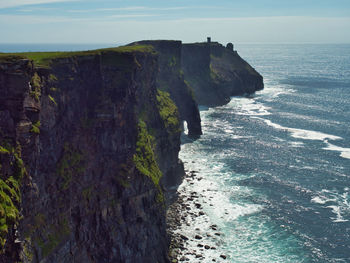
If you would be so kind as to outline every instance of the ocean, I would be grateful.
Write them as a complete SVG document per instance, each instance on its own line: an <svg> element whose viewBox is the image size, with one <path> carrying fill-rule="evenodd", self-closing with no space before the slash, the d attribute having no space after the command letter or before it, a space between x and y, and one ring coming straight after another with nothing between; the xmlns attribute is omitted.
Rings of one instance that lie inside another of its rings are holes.
<svg viewBox="0 0 350 263"><path fill-rule="evenodd" d="M350 262L350 45L254 45L236 45L239 54L253 66L264 78L265 89L249 97L233 97L228 105L212 108L200 107L203 130L201 138L193 142L184 135L180 155L188 172L195 171L200 180L185 180L179 188L179 193L196 193L200 197L196 200L206 215L189 217L177 231L190 237L185 250L196 252L184 254L190 262L216 262L258 263L317 262ZM203 255L203 259L197 259L198 250ZM200 241L194 238L195 234L201 236ZM208 243L207 249L199 248ZM221 259L219 255L224 255L226 259Z"/></svg>

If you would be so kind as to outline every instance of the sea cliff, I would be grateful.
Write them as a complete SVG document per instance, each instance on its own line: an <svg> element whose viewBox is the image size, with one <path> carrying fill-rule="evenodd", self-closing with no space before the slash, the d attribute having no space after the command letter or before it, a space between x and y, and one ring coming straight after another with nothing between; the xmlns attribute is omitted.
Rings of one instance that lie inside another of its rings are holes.
<svg viewBox="0 0 350 263"><path fill-rule="evenodd" d="M217 106L225 104L229 102L231 96L234 96L254 93L256 91L263 89L263 78L257 71L244 60L239 55L233 48L233 44L229 42L226 47L216 42L200 43L183 44L182 49L182 66L185 78L194 91L195 98L198 104L210 106Z"/></svg>
<svg viewBox="0 0 350 263"><path fill-rule="evenodd" d="M192 90L193 79L186 79L191 67L184 57L186 47L179 41L143 41L129 46L83 52L65 52L0 54L0 243L0 262L169 262L168 252L169 242L166 231L165 211L172 191L181 181L184 171L182 163L178 158L182 122L187 121L190 136L201 135L200 119L196 98L201 98L203 91L198 86ZM215 82L211 76L205 76L213 83L228 90L237 83L251 91L262 87L251 82L231 78L231 69L225 71L227 65L231 65L230 56L218 49L217 53L209 54L211 68L221 78ZM234 73L243 79L256 74L242 69L242 76L236 68ZM207 105L218 104L208 100ZM230 91L225 95L230 96L235 94Z"/></svg>

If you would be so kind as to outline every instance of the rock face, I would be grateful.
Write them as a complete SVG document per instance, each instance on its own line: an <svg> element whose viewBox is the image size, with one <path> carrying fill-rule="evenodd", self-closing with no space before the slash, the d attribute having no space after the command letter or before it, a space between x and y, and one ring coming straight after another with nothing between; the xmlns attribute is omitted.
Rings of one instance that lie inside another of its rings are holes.
<svg viewBox="0 0 350 263"><path fill-rule="evenodd" d="M152 45L159 55L159 72L157 78L157 85L159 89L170 93L171 99L174 101L178 108L180 113L180 119L187 122L188 134L191 137L196 137L202 135L201 126L201 122L197 102L195 101L193 91L187 82L185 81L181 63L182 53L182 41L158 40L154 40L152 41L142 41L130 44L133 45L137 44L146 45Z"/></svg>
<svg viewBox="0 0 350 263"><path fill-rule="evenodd" d="M166 233L164 195L160 180L162 176L172 175L182 169L178 159L180 128L177 109L166 93L158 92L156 88L157 57L149 47L137 47L78 54L52 59L50 68L37 68L27 59L2 58L0 65L1 191L1 262L168 262L168 243Z"/></svg>
<svg viewBox="0 0 350 263"><path fill-rule="evenodd" d="M165 210L168 203L170 190L179 184L184 173L183 165L178 156L180 147L181 121L187 121L190 137L201 135L200 117L195 96L200 104L217 105L228 102L230 96L254 91L263 88L262 77L233 51L233 45L226 48L216 43L182 45L180 41L142 41L124 47L82 52L64 52L9 54L0 54L0 262L54 262L121 262L125 263L144 262L168 262L169 241L166 233Z"/></svg>
<svg viewBox="0 0 350 263"><path fill-rule="evenodd" d="M196 101L201 105L214 106L222 105L228 103L231 96L248 94L252 94L256 91L263 89L263 79L261 75L245 61L239 56L237 52L233 50L233 46L230 42L226 48L217 42L205 43L183 44L182 49L182 66L185 78L194 91Z"/></svg>

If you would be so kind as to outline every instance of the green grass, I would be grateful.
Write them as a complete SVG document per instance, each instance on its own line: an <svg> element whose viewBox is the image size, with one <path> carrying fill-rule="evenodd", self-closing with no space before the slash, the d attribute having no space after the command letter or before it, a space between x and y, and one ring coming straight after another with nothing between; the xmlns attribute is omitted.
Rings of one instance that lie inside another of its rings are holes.
<svg viewBox="0 0 350 263"><path fill-rule="evenodd" d="M5 148L1 146L0 147L0 154L6 153L10 153L8 152L10 151Z"/></svg>
<svg viewBox="0 0 350 263"><path fill-rule="evenodd" d="M0 63L9 63L14 62L20 59L24 59L25 57L22 55L21 55L14 53L0 53Z"/></svg>
<svg viewBox="0 0 350 263"><path fill-rule="evenodd" d="M174 102L172 101L168 92L162 91L158 89L157 98L157 104L160 115L164 122L166 128L168 132L173 133L181 132L179 121L179 115L178 110Z"/></svg>
<svg viewBox="0 0 350 263"><path fill-rule="evenodd" d="M31 79L30 83L31 85L30 96L36 100L38 102L39 102L41 94L41 79L37 73L35 72L32 78Z"/></svg>
<svg viewBox="0 0 350 263"><path fill-rule="evenodd" d="M57 106L57 103L54 98L50 95L48 95L49 98L52 103L56 106Z"/></svg>
<svg viewBox="0 0 350 263"><path fill-rule="evenodd" d="M34 52L12 53L0 53L0 62L12 62L21 59L26 58L34 61L35 65L43 67L49 67L54 59L63 58L67 58L81 56L100 55L107 52L126 53L130 53L139 52L143 53L150 52L154 52L153 46L145 45L138 45L134 46L124 46L120 47L108 48L93 50L86 51L64 52Z"/></svg>
<svg viewBox="0 0 350 263"><path fill-rule="evenodd" d="M41 80L38 74L35 72L31 80L31 83L32 87L36 88L40 88L41 84Z"/></svg>
<svg viewBox="0 0 350 263"><path fill-rule="evenodd" d="M19 220L19 209L21 201L20 184L23 177L26 171L23 162L21 158L21 148L18 146L15 148L8 146L0 146L1 151L0 154L8 156L3 156L3 158L9 158L15 160L11 163L13 174L6 178L1 172L1 164L0 167L0 256L3 252L3 249L6 242L7 237L9 229L12 229L14 225L17 225Z"/></svg>
<svg viewBox="0 0 350 263"><path fill-rule="evenodd" d="M33 122L32 127L30 131L31 132L36 134L40 134L40 121L38 121L34 123Z"/></svg>
<svg viewBox="0 0 350 263"><path fill-rule="evenodd" d="M154 150L154 138L148 133L146 123L140 120L138 126L138 137L136 147L136 152L133 157L133 160L137 170L142 174L150 178L159 191L156 198L159 203L164 203L164 196L159 182L162 176L162 174L159 168L155 159Z"/></svg>
<svg viewBox="0 0 350 263"><path fill-rule="evenodd" d="M54 74L50 74L48 79L49 79L50 82L54 82L58 81L58 79Z"/></svg>

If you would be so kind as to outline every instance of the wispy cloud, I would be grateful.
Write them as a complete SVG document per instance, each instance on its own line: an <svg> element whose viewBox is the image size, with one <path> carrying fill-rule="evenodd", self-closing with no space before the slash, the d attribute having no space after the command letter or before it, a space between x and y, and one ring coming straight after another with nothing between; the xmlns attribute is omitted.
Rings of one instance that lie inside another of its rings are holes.
<svg viewBox="0 0 350 263"><path fill-rule="evenodd" d="M161 15L153 14L130 14L126 15L112 15L107 18L134 18L149 17L156 17Z"/></svg>
<svg viewBox="0 0 350 263"><path fill-rule="evenodd" d="M0 15L0 24L10 23L13 24L39 24L62 23L73 23L82 22L91 24L96 23L107 23L126 20L124 19L138 21L138 18L143 18L156 17L161 16L156 14L134 14L116 15L102 16L104 17L89 18L83 17L83 18L60 16L34 15Z"/></svg>
<svg viewBox="0 0 350 263"><path fill-rule="evenodd" d="M59 10L56 8L42 7L38 8L40 7L33 7L29 8L23 8L16 10L19 12L27 13L31 12L46 11Z"/></svg>
<svg viewBox="0 0 350 263"><path fill-rule="evenodd" d="M1 0L0 3L0 8L4 8L17 7L30 5L43 4L48 4L60 2L68 2L81 1L79 0Z"/></svg>
<svg viewBox="0 0 350 263"><path fill-rule="evenodd" d="M154 7L138 6L128 6L130 7L110 8L106 8L90 9L68 10L68 12L75 13L80 13L99 12L104 12L123 11L169 11L182 10L194 8L194 7L189 6L171 7L158 8Z"/></svg>
<svg viewBox="0 0 350 263"><path fill-rule="evenodd" d="M73 18L57 16L46 16L26 15L0 15L0 23L15 24L21 25L34 24L39 24L60 23L76 22L80 21L92 21L92 19L84 18Z"/></svg>
<svg viewBox="0 0 350 263"><path fill-rule="evenodd" d="M101 43L127 43L142 39L180 39L186 42L193 42L203 39L210 35L216 40L223 43L227 42L244 43L253 42L276 43L295 43L299 42L308 43L350 43L349 37L346 33L350 25L350 18L299 17L255 17L235 18L229 17L211 18L205 17L177 19L170 19L164 15L154 19L131 17L137 13L118 18L111 16L106 16L90 18L63 17L53 16L7 15L0 15L0 34L8 36L0 41L15 42L20 43L26 41L53 43L65 43L69 42L80 43L93 43L97 40ZM21 34L17 34L21 30Z"/></svg>

